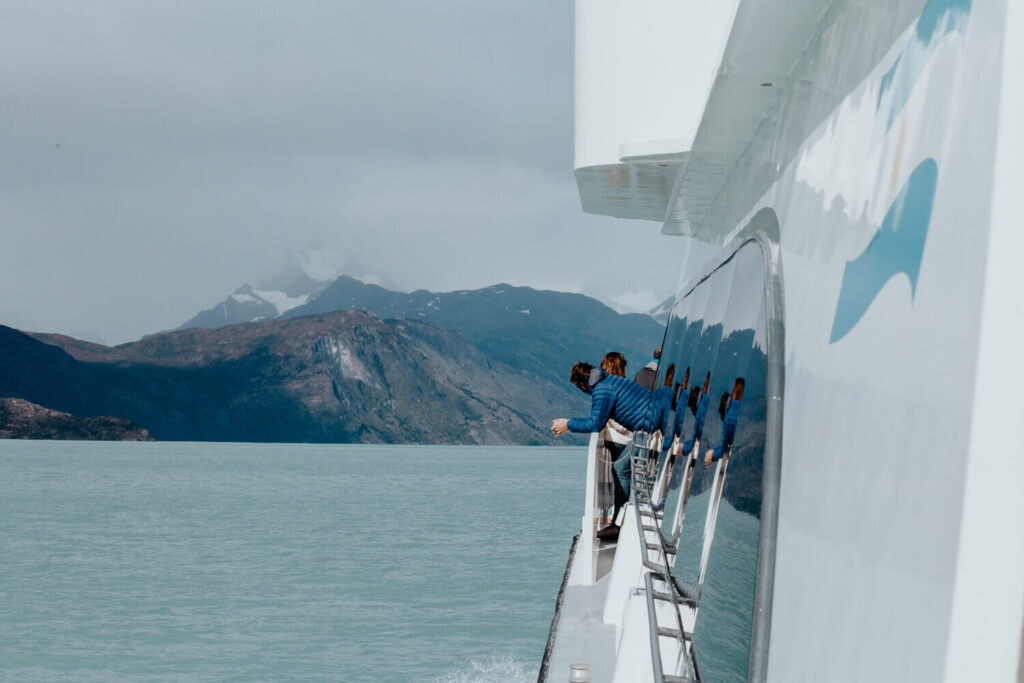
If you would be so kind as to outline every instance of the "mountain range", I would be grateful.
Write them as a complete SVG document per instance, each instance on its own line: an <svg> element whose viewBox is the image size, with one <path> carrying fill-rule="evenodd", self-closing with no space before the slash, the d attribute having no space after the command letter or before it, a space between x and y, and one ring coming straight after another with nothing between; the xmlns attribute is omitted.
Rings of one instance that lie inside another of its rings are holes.
<svg viewBox="0 0 1024 683"><path fill-rule="evenodd" d="M347 274L364 282L395 288L385 278L329 249L317 248L309 248L290 253L285 268L275 276L261 280L256 286L245 284L218 304L195 315L176 329L186 329L196 327L212 329L243 322L252 322L275 318L295 307L301 305L340 275Z"/></svg>
<svg viewBox="0 0 1024 683"><path fill-rule="evenodd" d="M364 312L340 311L320 316L244 324L212 330L194 329L152 336L138 342L110 348L55 335L29 335L0 326L0 396L13 396L75 415L118 415L147 428L159 440L408 443L548 443L547 423L539 417L561 412L576 399L565 387L538 386L538 379L494 363L458 335L437 326L413 321L384 321Z"/></svg>
<svg viewBox="0 0 1024 683"><path fill-rule="evenodd" d="M327 248L308 248L290 253L286 266L274 277L262 279L257 285L244 284L220 302L188 319L176 329L199 327L212 329L232 324L265 320L287 315L303 315L310 310L321 312L343 308L366 308L377 311L371 303L377 301L391 308L391 315L399 315L402 311L421 317L429 317L432 312L424 303L436 295L426 290L419 290L410 295L403 293L385 277ZM620 308L607 307L622 313L639 313L651 317L663 328L675 298L669 297L648 311L624 311ZM375 293L353 292L352 287L335 282L343 276L379 290ZM407 306L400 303L405 296L411 297ZM324 292L330 286L338 292ZM296 307L304 311L293 312Z"/></svg>
<svg viewBox="0 0 1024 683"><path fill-rule="evenodd" d="M309 302L285 312L283 317L292 318L338 310L369 310L382 317L426 321L456 331L490 357L519 370L535 374L554 382L566 383L571 365L579 359L597 364L608 351L619 350L631 361L630 369L638 369L650 359L654 348L660 343L663 331L660 325L645 314L619 314L600 302L580 294L547 291L501 284L481 289L439 293L420 290L408 294L392 291L342 275L311 298Z"/></svg>
<svg viewBox="0 0 1024 683"><path fill-rule="evenodd" d="M629 370L638 369L650 359L652 351L660 341L672 302L671 298L647 313L619 313L597 300L581 294L566 293L500 284L480 289L438 293L422 290L406 293L388 286L385 279L327 249L310 249L293 253L286 268L277 276L260 282L256 288L245 284L219 304L194 316L177 329L200 328L214 329L238 323L307 316L342 310L367 310L384 319L401 318L431 322L459 333L490 357L518 369L540 375L553 382L564 382L572 363L582 359L596 364L608 350L618 350L632 361Z"/></svg>
<svg viewBox="0 0 1024 683"><path fill-rule="evenodd" d="M342 275L306 296L306 302L264 315L261 321L197 327L153 335L112 348L59 335L28 334L0 326L0 397L14 397L78 416L117 415L145 428L157 440L525 444L554 443L547 427L553 417L585 413L588 401L566 381L571 363L580 359L597 363L607 350L622 350L638 369L661 339L661 328L650 316L618 313L586 296L504 285L440 294L421 290L408 295Z"/></svg>

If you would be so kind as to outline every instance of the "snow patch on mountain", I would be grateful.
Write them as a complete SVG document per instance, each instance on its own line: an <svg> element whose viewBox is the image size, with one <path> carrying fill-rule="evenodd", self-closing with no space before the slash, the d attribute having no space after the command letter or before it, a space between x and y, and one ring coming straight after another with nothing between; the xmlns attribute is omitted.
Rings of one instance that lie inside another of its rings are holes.
<svg viewBox="0 0 1024 683"><path fill-rule="evenodd" d="M648 290L631 290L617 294L608 296L605 303L618 313L637 313L646 314L662 324L666 323L674 302L674 297L670 297L660 300L655 292Z"/></svg>
<svg viewBox="0 0 1024 683"><path fill-rule="evenodd" d="M277 291L269 291L254 289L253 294L260 299L272 305L276 308L278 315L306 303L309 297L308 295L304 295L293 297L289 296L283 292ZM238 294L233 297L238 299Z"/></svg>
<svg viewBox="0 0 1024 683"><path fill-rule="evenodd" d="M675 303L674 297L669 297L647 312L648 315L657 321L662 324L667 324L669 316Z"/></svg>
<svg viewBox="0 0 1024 683"><path fill-rule="evenodd" d="M618 294L609 296L608 300L612 308L620 313L646 313L658 305L660 300L651 290L629 290Z"/></svg>
<svg viewBox="0 0 1024 683"><path fill-rule="evenodd" d="M338 373L339 378L353 379L376 387L378 384L372 380L371 374L359 359L357 354L345 344L344 340L330 336L323 336L314 345L314 353L330 361L334 366L333 370Z"/></svg>

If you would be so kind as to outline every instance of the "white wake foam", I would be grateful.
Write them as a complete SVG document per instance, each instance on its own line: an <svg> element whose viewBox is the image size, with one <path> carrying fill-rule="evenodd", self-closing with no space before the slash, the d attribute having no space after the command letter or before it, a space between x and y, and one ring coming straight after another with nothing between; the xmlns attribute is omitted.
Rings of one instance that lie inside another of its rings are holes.
<svg viewBox="0 0 1024 683"><path fill-rule="evenodd" d="M435 679L434 683L528 683L536 680L537 674L536 668L529 670L511 656L494 656L484 661L468 660L461 669Z"/></svg>

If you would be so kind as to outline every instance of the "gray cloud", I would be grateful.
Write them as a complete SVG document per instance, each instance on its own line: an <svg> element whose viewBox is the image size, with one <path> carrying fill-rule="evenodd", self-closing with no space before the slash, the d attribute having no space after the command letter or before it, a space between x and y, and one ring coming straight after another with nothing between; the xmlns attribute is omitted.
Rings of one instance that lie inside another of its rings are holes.
<svg viewBox="0 0 1024 683"><path fill-rule="evenodd" d="M609 296L632 290L663 297L672 291L681 244L658 235L658 226L587 216L581 213L572 174L572 18L570 2L489 3L205 1L147 2L100 0L93 2L0 3L0 323L27 329L65 332L116 343L176 325L247 281L252 283L277 271L289 250L317 241L365 264L406 288L459 289L502 281Z"/></svg>

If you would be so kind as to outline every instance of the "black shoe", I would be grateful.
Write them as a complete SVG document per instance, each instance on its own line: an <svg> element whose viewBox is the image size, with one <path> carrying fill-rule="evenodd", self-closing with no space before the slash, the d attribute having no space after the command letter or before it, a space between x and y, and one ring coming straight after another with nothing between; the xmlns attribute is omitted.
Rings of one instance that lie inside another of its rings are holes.
<svg viewBox="0 0 1024 683"><path fill-rule="evenodd" d="M596 532L596 538L603 540L616 540L620 530L618 525L610 524Z"/></svg>

